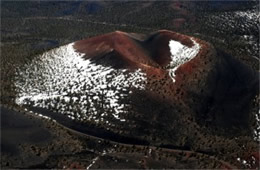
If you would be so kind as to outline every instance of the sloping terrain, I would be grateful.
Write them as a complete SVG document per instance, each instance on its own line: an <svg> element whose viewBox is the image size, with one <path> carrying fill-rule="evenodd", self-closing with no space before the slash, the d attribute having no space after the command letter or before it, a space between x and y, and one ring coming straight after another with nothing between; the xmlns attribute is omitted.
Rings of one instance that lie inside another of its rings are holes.
<svg viewBox="0 0 260 170"><path fill-rule="evenodd" d="M52 169L131 168L142 168L251 169L259 169L259 77L259 0L235 1L181 1L75 1L5 1L1 2L1 58L0 75L1 152L1 168L37 168Z"/></svg>
<svg viewBox="0 0 260 170"><path fill-rule="evenodd" d="M241 159L247 155L252 155L258 150L257 142L259 138L259 122L257 115L250 115L252 101L259 92L258 88L259 80L258 73L229 55L218 50L208 43L196 38L165 30L161 30L148 35L143 35L121 32L119 31L75 42L46 52L36 57L23 67L17 69L15 86L17 93L16 103L40 115L48 116L65 126L76 131L108 140L127 144L150 145L159 147L192 151L213 155L226 160L239 167L237 159ZM240 149L240 142L246 137L256 141L247 145L247 151ZM225 143L232 143L232 147L227 147ZM251 156L249 162L257 158ZM249 166L256 166L256 161ZM236 143L231 140L237 138Z"/></svg>
<svg viewBox="0 0 260 170"><path fill-rule="evenodd" d="M32 62L17 70L17 77L16 85L19 97L15 100L19 104L31 104L34 106L49 107L62 110L68 106L58 105L63 102L72 104L74 108L67 107L70 111L66 114L76 117L74 112L77 103L82 106L77 111L84 112L78 116L89 117L84 115L89 113L92 108L95 115L96 112L105 112L101 109L106 107L106 103L110 105L108 109L118 119L119 110L125 109L127 104L118 104L119 100L127 99L133 91L140 90L149 91L154 88L151 94L164 97L171 98L171 90L181 84L181 80L175 73L187 74L192 72L192 66L196 61L191 62L187 65L183 64L200 54L205 56L206 47L200 47L200 45L189 37L168 31L160 31L140 40L135 37L121 32L117 32L80 41L73 44L69 44L45 53L32 61ZM158 87L153 81L157 83L165 81L169 84L165 87L166 93L161 95ZM51 105L48 101L46 106L46 100L52 100L56 101ZM168 53L162 53L165 48ZM88 102L93 100L93 104ZM106 115L111 117L111 113ZM187 45L181 44L186 43Z"/></svg>

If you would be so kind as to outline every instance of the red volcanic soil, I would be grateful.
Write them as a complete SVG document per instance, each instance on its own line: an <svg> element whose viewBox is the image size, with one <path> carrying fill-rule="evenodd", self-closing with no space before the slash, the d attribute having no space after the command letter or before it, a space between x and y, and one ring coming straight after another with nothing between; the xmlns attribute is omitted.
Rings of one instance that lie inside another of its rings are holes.
<svg viewBox="0 0 260 170"><path fill-rule="evenodd" d="M140 68L147 72L149 76L151 74L161 75L166 70L162 69L162 68L168 65L171 60L171 55L169 45L169 41L172 40L178 41L185 45L189 47L193 46L193 42L191 41L191 37L170 31L165 30L161 30L151 34L147 36L142 34L128 33L118 31L87 39L82 40L75 42L74 48L79 52L85 54L85 58L89 59L93 59L98 58L110 53L115 53L120 60L124 61L129 68Z"/></svg>
<svg viewBox="0 0 260 170"><path fill-rule="evenodd" d="M134 43L134 42L127 34L122 32L117 31L112 33L111 33L84 40L76 42L74 48L78 51L86 54L86 58L92 58L97 56L104 55L113 51L115 51L120 54L123 58L132 61L155 67L159 66L149 58L138 44Z"/></svg>
<svg viewBox="0 0 260 170"><path fill-rule="evenodd" d="M149 95L162 99L175 100L179 98L183 98L187 93L184 86L189 86L191 89L190 82L194 86L198 86L194 81L198 81L198 74L201 80L207 77L208 71L211 67L210 59L214 58L214 48L209 44L199 39L174 32L166 30L161 30L148 35L132 33L127 33L118 31L99 36L86 39L75 42L74 47L79 53L84 53L86 59L98 60L100 59L105 62L103 57L110 55L113 59L113 64L118 64L125 69L131 70L134 69L140 69L147 74L148 79L146 83L147 89L157 89L152 91ZM169 75L169 71L165 67L171 62L171 54L168 41L173 40L177 41L191 48L194 44L191 38L197 42L200 46L200 50L197 56L183 64L176 70L175 84Z"/></svg>

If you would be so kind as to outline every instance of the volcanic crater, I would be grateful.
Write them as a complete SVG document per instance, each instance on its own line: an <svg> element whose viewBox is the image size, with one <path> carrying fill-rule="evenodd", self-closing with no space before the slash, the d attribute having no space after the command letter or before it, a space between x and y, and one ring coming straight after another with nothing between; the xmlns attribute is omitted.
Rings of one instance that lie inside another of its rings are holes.
<svg viewBox="0 0 260 170"><path fill-rule="evenodd" d="M258 73L229 55L215 48L211 44L197 38L166 30L161 30L148 35L133 33L127 33L118 31L82 40L56 48L36 57L29 63L17 70L16 83L17 96L16 103L24 106L30 110L52 118L72 129L96 136L126 143L130 141L163 146L176 146L186 148L192 148L197 150L206 151L209 146L205 145L199 145L198 141L215 139L215 135L223 135L223 131L229 132L231 137L248 134L253 138L259 139L259 133L257 129L259 122L250 110L252 101L259 92L258 88L259 80Z"/></svg>

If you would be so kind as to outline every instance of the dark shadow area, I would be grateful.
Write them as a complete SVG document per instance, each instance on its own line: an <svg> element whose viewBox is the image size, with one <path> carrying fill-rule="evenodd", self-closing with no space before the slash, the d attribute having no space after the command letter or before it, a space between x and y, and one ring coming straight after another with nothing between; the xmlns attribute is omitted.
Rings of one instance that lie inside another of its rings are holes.
<svg viewBox="0 0 260 170"><path fill-rule="evenodd" d="M149 145L149 142L145 141L146 140L141 140L134 137L121 136L110 131L108 131L103 128L96 127L94 124L81 123L73 120L62 114L50 111L48 109L33 107L28 108L33 111L49 117L55 120L62 125L70 129L89 135L113 141L128 144L134 144L145 145Z"/></svg>
<svg viewBox="0 0 260 170"><path fill-rule="evenodd" d="M197 110L196 119L200 124L206 125L211 128L219 128L225 130L228 134L233 135L240 134L242 129L248 133L250 133L250 128L249 120L252 115L250 115L250 109L251 103L253 99L259 92L259 73L255 71L251 68L240 62L233 57L217 49L217 61L216 65L209 75L207 81L206 88L204 89L202 94L196 93L190 93L191 97L195 98L200 102L196 104L193 109Z"/></svg>

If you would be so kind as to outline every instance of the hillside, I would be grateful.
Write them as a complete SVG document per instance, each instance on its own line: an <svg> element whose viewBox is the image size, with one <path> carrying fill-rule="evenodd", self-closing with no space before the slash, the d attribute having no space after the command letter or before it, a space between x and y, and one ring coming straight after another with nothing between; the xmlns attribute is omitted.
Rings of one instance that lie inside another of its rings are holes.
<svg viewBox="0 0 260 170"><path fill-rule="evenodd" d="M246 135L253 139L258 140L257 123L257 115L250 115L251 103L259 92L258 86L259 82L258 73L231 56L216 49L210 44L199 39L174 32L165 30L161 30L147 35L122 32L118 31L82 40L56 48L36 57L29 63L17 70L15 86L18 94L16 99L16 103L44 116L47 116L76 131L113 141L129 144L146 144L164 147L177 148L202 152L217 152L223 148L228 152L236 148L236 144L228 150L225 145L217 145L221 140L221 136L228 132L230 138ZM216 135L220 137L219 141L212 141ZM231 160L237 159L230 155L226 155ZM200 145L202 141L206 141L204 145Z"/></svg>
<svg viewBox="0 0 260 170"><path fill-rule="evenodd" d="M254 0L236 1L185 1L181 0L167 1L78 1L1 1L1 51L0 74L1 160L1 168L28 169L166 169L259 169L259 142L260 136L259 87L259 1Z"/></svg>

